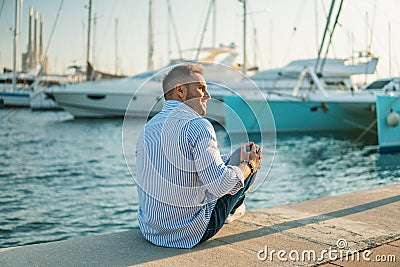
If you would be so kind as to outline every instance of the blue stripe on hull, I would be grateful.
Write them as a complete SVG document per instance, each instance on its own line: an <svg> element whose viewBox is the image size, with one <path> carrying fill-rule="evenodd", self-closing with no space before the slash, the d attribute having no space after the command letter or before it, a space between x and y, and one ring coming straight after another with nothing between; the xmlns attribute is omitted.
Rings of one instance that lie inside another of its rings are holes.
<svg viewBox="0 0 400 267"><path fill-rule="evenodd" d="M30 98L30 94L28 93L20 93L4 92L0 92L0 97L19 97L28 98L28 99Z"/></svg>
<svg viewBox="0 0 400 267"><path fill-rule="evenodd" d="M228 96L223 100L227 105L225 112L226 118L226 127L229 132L263 132L274 132L273 125L275 121L276 131L281 132L324 131L361 129L369 126L375 120L375 113L369 109L368 104L364 104L348 103L344 104L340 103L326 103L317 102L313 103L307 102L281 101L271 101L267 103L262 101L245 101L236 96Z"/></svg>
<svg viewBox="0 0 400 267"><path fill-rule="evenodd" d="M30 95L29 93L21 92L0 92L0 99L1 107L10 108L29 108L30 106Z"/></svg>

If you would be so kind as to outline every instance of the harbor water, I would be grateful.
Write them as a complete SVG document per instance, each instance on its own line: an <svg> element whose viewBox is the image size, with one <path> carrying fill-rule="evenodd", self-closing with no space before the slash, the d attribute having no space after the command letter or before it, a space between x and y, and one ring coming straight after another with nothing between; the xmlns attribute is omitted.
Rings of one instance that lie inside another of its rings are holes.
<svg viewBox="0 0 400 267"><path fill-rule="evenodd" d="M122 145L122 119L75 120L66 112L32 112L28 110L0 109L0 248L39 243L127 230L138 227L137 219L138 199L134 181L125 163ZM376 144L376 136L368 135L358 141L359 133L323 134L305 133L277 136L275 158L267 178L257 190L248 194L246 202L247 209L256 209L366 189L400 182L400 154L380 154L369 147ZM218 141L222 151L226 151L230 146L223 128L216 127ZM142 124L138 122L136 132L141 130Z"/></svg>

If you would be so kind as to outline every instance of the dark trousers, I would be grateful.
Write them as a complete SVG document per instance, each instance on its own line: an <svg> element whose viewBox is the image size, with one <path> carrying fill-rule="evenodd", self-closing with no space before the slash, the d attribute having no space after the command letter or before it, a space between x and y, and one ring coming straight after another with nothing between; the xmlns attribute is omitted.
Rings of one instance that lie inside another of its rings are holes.
<svg viewBox="0 0 400 267"><path fill-rule="evenodd" d="M256 174L254 173L244 181L244 187L238 191L235 195L228 194L218 199L216 204L211 215L211 218L207 228L200 242L201 243L211 238L221 229L230 213L233 214L236 210L244 201L246 192L249 188ZM227 164L239 166L240 162L240 149L237 149L232 155Z"/></svg>

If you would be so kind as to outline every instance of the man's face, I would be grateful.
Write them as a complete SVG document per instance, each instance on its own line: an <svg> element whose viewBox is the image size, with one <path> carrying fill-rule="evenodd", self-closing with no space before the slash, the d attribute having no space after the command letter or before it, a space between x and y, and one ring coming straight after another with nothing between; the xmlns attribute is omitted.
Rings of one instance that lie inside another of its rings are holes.
<svg viewBox="0 0 400 267"><path fill-rule="evenodd" d="M207 90L207 86L205 81L202 75L196 73L194 78L192 77L190 82L186 84L185 85L185 86L187 90L186 100L184 102L194 110L200 115L205 115L207 107L206 103L211 97Z"/></svg>

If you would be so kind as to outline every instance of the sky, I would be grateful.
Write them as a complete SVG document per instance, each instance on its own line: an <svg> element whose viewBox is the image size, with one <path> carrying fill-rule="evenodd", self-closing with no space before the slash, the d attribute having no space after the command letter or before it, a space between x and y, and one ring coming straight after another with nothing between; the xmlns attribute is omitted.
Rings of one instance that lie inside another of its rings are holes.
<svg viewBox="0 0 400 267"><path fill-rule="evenodd" d="M248 65L257 65L261 69L282 67L291 61L298 59L315 58L321 41L331 0L247 0L247 49ZM91 42L91 61L96 69L106 72L129 75L133 75L147 70L149 0L93 0L92 9L93 20ZM400 76L399 50L400 38L397 33L400 32L400 0L344 0L338 23L333 36L332 45L328 55L332 58L349 58L354 51L363 51L367 49L380 58L376 75L372 78L381 78L391 76ZM23 0L21 11L18 44L18 69L21 65L21 53L26 51L28 35L28 18L30 5L44 16L44 42L50 64L51 73L65 73L68 66L74 64L83 65L86 59L86 46L88 11L86 6L90 0ZM186 50L198 47L211 0L169 0L181 48ZM237 62L242 62L243 26L243 4L238 0L216 0L215 44L229 44L233 42L237 45L239 54ZM178 50L168 15L167 0L153 0L154 36L154 60L156 69L166 65L171 58L177 58ZM13 36L15 0L0 0L0 67L13 68ZM211 15L205 36L203 46L208 47L213 46L213 15ZM335 5L337 11L340 0Z"/></svg>

